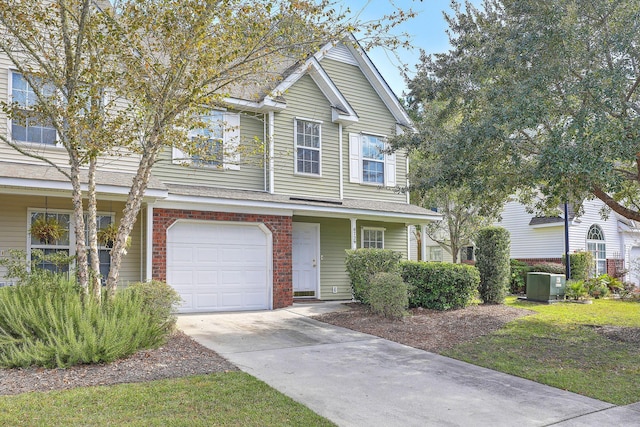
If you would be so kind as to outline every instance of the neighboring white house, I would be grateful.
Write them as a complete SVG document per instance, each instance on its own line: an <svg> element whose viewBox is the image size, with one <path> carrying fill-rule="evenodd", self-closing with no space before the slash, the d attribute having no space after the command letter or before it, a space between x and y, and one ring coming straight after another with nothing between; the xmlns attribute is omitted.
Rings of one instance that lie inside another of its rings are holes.
<svg viewBox="0 0 640 427"><path fill-rule="evenodd" d="M577 218L573 209L569 208L569 252L588 251L592 253L596 262L594 273L618 274L627 269L624 279L640 285L640 224L620 216L614 212L610 212L607 218L603 219L601 213L605 205L598 199L585 201L583 207L584 213ZM511 257L532 264L543 262L553 262L560 263L565 252L564 229L564 217L562 211L559 216L549 217L538 217L528 212L523 204L513 201L506 203L500 219L495 225L502 226L510 232L511 240ZM442 247L427 237L423 247L425 256L421 258L422 252L417 249L419 245L415 233L415 227L410 227L410 259L415 260L452 262L452 256ZM473 246L461 248L459 259L463 261L473 261Z"/></svg>
<svg viewBox="0 0 640 427"><path fill-rule="evenodd" d="M571 208L569 212L569 252L588 251L592 253L596 262L594 273L600 274L604 273L615 274L630 268L632 269L624 278L640 284L640 276L632 270L635 260L640 257L640 230L633 221L621 217L614 212L610 212L607 218L602 219L601 212L605 206L602 201L597 199L584 201L584 213L578 218ZM514 201L505 204L501 220L495 224L507 229L511 235L511 257L531 264L539 262L560 262L565 251L564 242L564 214L553 217L539 217L527 212L525 206Z"/></svg>

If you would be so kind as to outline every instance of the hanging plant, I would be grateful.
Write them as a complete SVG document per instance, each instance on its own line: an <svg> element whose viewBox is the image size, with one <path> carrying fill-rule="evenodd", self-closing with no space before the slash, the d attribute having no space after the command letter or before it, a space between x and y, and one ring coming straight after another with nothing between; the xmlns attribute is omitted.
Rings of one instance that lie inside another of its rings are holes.
<svg viewBox="0 0 640 427"><path fill-rule="evenodd" d="M41 244L50 244L58 240L64 235L66 231L56 218L48 218L41 216L31 223L30 234L34 237L40 240Z"/></svg>
<svg viewBox="0 0 640 427"><path fill-rule="evenodd" d="M108 248L113 248L114 243L117 237L118 231L118 227L116 223L110 223L107 227L100 229L97 233L97 239L100 244ZM127 248L130 246L131 240L130 236L126 239L125 247Z"/></svg>

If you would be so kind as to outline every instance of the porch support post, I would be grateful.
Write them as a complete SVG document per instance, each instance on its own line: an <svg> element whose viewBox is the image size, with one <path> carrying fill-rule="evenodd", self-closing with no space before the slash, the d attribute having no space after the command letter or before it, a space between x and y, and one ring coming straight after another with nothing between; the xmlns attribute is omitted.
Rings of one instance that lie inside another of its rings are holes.
<svg viewBox="0 0 640 427"><path fill-rule="evenodd" d="M427 248L426 241L426 224L422 224L420 225L421 231L421 261L427 261L427 256L426 252Z"/></svg>
<svg viewBox="0 0 640 427"><path fill-rule="evenodd" d="M356 224L357 218L350 218L351 224L351 249L355 250L356 248L357 250L357 228Z"/></svg>
<svg viewBox="0 0 640 427"><path fill-rule="evenodd" d="M146 230L145 234L146 240L146 274L145 281L150 281L154 278L152 277L153 257L153 204L149 203L148 202L146 212Z"/></svg>

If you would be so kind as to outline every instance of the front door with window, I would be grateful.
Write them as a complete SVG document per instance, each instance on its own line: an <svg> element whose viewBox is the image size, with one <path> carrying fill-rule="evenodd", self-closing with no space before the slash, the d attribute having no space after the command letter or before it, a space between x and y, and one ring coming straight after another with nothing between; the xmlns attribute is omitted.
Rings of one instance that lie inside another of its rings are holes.
<svg viewBox="0 0 640 427"><path fill-rule="evenodd" d="M298 223L293 223L293 254L292 258L293 270L293 287L294 297L318 298L319 268L319 236L320 224Z"/></svg>

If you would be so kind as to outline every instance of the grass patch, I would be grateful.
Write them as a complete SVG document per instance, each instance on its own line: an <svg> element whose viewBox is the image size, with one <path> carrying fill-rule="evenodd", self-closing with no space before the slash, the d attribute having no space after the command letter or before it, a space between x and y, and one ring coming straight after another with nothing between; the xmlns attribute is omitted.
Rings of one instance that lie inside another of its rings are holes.
<svg viewBox="0 0 640 427"><path fill-rule="evenodd" d="M0 425L25 426L41 425L56 426L82 425L87 426L121 425L136 426L295 426L334 426L331 422L251 376L241 372L232 372L149 382L108 386L79 388L71 390L42 393L30 393L0 397Z"/></svg>
<svg viewBox="0 0 640 427"><path fill-rule="evenodd" d="M640 328L640 303L615 300L595 300L592 305L565 303L548 305L516 300L510 297L506 304L535 311L537 314L514 321L499 331L443 352L444 355L499 371L515 375L618 405L624 405L640 401L640 347L637 343L612 340L597 332L595 326L614 326Z"/></svg>

